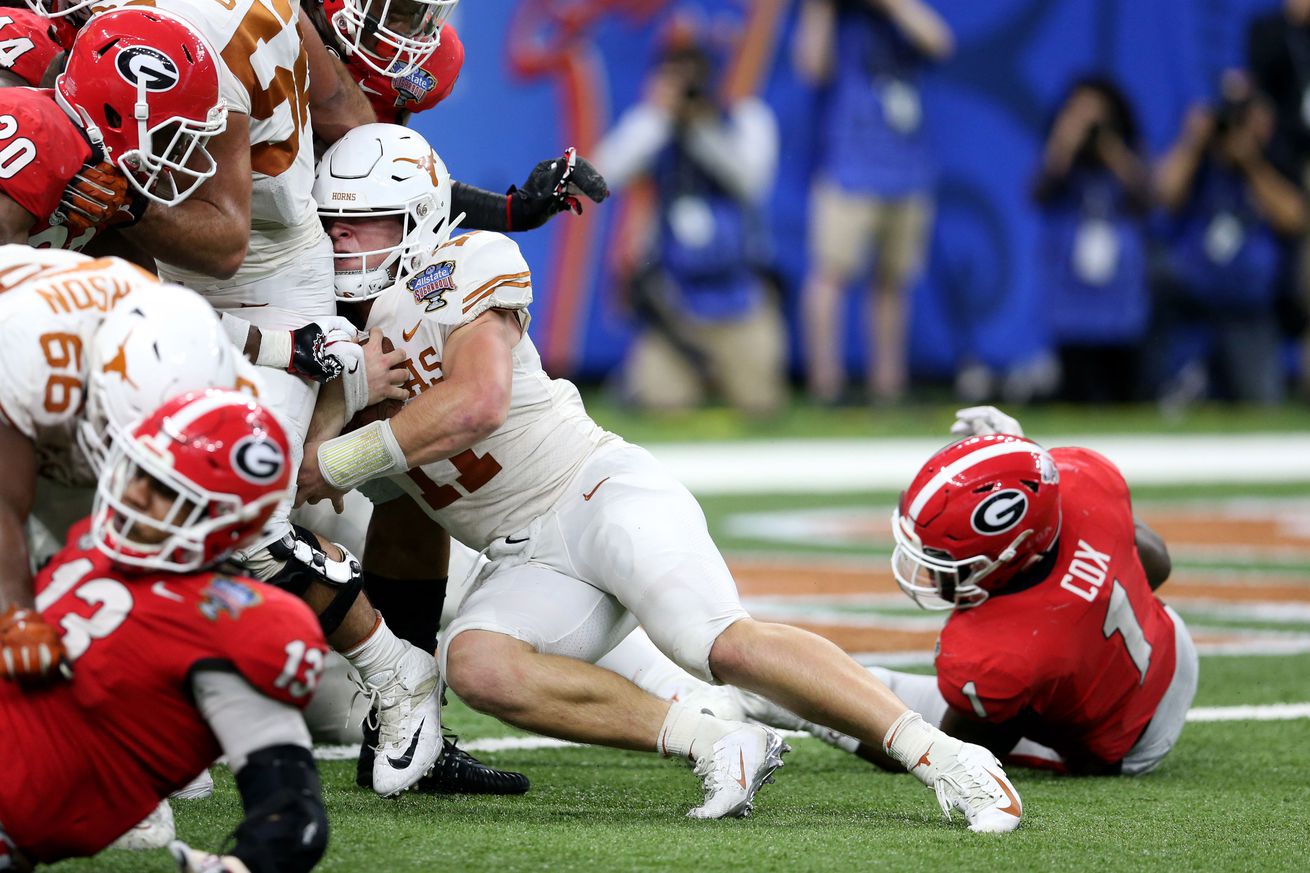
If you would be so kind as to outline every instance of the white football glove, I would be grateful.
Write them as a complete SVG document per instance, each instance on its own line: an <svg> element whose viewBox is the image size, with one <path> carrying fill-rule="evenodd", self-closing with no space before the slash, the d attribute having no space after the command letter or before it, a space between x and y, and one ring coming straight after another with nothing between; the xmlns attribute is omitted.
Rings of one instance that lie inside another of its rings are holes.
<svg viewBox="0 0 1310 873"><path fill-rule="evenodd" d="M182 873L251 873L246 865L238 858L231 856L221 856L193 849L184 842L175 840L169 846L169 850L178 865L178 870Z"/></svg>
<svg viewBox="0 0 1310 873"><path fill-rule="evenodd" d="M978 406L956 410L956 420L950 429L950 433L957 438L961 439L972 436L999 434L1022 437L1025 433L1017 420L992 406Z"/></svg>

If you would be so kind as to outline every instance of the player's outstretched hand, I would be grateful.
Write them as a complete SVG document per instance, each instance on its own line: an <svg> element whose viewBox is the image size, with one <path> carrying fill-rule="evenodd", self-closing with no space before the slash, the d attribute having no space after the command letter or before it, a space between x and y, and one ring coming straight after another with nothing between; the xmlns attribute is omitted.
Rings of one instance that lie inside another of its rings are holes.
<svg viewBox="0 0 1310 873"><path fill-rule="evenodd" d="M609 196L609 191L604 178L589 161L577 155L575 148L569 146L561 157L541 161L534 168L521 189L512 187L509 193L513 230L526 230L540 226L550 217L565 210L578 214L582 213L582 196L597 204Z"/></svg>
<svg viewBox="0 0 1310 873"><path fill-rule="evenodd" d="M71 670L62 640L56 629L47 623L39 613L31 609L19 608L15 603L0 618L0 665L6 678L27 685L40 685L62 677L71 678Z"/></svg>
<svg viewBox="0 0 1310 873"><path fill-rule="evenodd" d="M221 856L193 849L184 842L176 840L169 844L169 850L178 865L178 870L182 873L250 873L249 868L238 858L231 856Z"/></svg>
<svg viewBox="0 0 1310 873"><path fill-rule="evenodd" d="M960 439L972 436L999 434L1024 437L1023 429L1016 419L991 406L977 406L956 410L956 420L950 430L951 434Z"/></svg>

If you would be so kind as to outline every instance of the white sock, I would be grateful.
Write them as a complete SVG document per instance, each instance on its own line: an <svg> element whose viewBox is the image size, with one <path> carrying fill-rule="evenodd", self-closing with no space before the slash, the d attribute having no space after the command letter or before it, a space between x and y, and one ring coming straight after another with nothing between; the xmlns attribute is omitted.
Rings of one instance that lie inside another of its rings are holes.
<svg viewBox="0 0 1310 873"><path fill-rule="evenodd" d="M723 720L675 701L671 705L658 735L656 749L663 757L685 757L694 761L698 755L709 754L720 738L741 726L740 723Z"/></svg>
<svg viewBox="0 0 1310 873"><path fill-rule="evenodd" d="M398 662L407 652L411 645L396 637L379 614L377 626L363 641L350 649L341 653L355 668L366 683L376 686L381 683L373 681L373 677L385 673L390 674L395 672Z"/></svg>
<svg viewBox="0 0 1310 873"><path fill-rule="evenodd" d="M925 784L931 786L942 764L954 758L963 746L962 742L949 736L926 722L919 713L907 709L889 728L883 740L884 751L904 766Z"/></svg>

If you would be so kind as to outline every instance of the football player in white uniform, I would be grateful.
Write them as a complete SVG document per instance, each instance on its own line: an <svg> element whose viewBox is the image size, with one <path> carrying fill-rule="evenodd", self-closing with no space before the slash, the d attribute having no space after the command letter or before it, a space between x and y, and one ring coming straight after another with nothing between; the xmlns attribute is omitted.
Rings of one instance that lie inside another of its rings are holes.
<svg viewBox="0 0 1310 873"><path fill-rule="evenodd" d="M410 356L410 401L394 416L309 446L300 473L301 500L321 500L376 481L400 489L462 543L486 551L490 561L445 634L440 654L450 686L471 706L535 733L691 759L705 781L706 801L689 814L698 819L748 814L756 792L782 762L783 739L765 727L728 721L653 696L594 663L640 622L663 653L703 681L732 683L758 692L803 715L883 748L936 792L944 809L959 808L975 831L1005 832L1020 824L1020 801L994 756L980 747L963 744L927 724L832 643L795 628L755 621L745 611L693 497L644 451L593 423L572 384L546 376L527 329L531 274L512 240L483 231L449 239L449 178L438 156L413 131L373 124L348 133L320 161L315 193L335 246L338 286L380 294L372 301L367 323L398 339ZM328 395L317 424L338 426Z"/></svg>
<svg viewBox="0 0 1310 873"><path fill-rule="evenodd" d="M112 411L120 427L155 407L128 404L111 411L88 399L97 384L119 382L163 400L192 389L215 386L258 391L256 369L240 359L207 303L185 288L161 286L157 279L134 265L115 258L93 259L77 253L13 245L0 247L0 453L6 460L6 475L0 478L0 607L7 609L0 621L0 664L6 677L30 683L51 679L60 668L62 649L58 634L32 613L32 578L24 524L36 515L60 543L70 523L89 512L95 476L93 453L104 448ZM38 481L47 486L38 501ZM105 331L116 320L124 326Z"/></svg>

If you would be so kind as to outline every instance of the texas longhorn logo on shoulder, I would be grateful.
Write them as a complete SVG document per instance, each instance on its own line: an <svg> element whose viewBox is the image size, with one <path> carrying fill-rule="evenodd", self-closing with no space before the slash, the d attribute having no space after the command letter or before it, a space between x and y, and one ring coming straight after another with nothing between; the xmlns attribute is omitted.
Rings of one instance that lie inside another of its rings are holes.
<svg viewBox="0 0 1310 873"><path fill-rule="evenodd" d="M425 311L433 312L448 304L443 295L448 291L454 290L455 286L453 275L456 265L454 261L445 261L429 266L408 280L406 284L413 294L416 303L426 303Z"/></svg>

